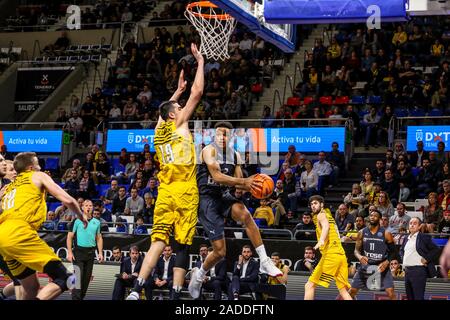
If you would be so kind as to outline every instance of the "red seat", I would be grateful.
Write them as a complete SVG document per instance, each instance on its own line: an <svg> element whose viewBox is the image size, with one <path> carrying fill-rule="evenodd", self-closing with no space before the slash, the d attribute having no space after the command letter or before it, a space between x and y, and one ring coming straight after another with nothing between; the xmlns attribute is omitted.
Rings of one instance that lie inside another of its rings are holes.
<svg viewBox="0 0 450 320"><path fill-rule="evenodd" d="M310 97L308 96L304 98L304 101L303 101L305 105L306 105L310 104L313 100L313 97Z"/></svg>
<svg viewBox="0 0 450 320"><path fill-rule="evenodd" d="M299 97L289 97L286 104L289 106L299 106L301 103L301 101Z"/></svg>
<svg viewBox="0 0 450 320"><path fill-rule="evenodd" d="M322 96L321 98L320 96L319 102L324 105L332 105L333 103L332 97L330 96Z"/></svg>
<svg viewBox="0 0 450 320"><path fill-rule="evenodd" d="M339 105L342 104L348 104L349 102L349 97L347 96L340 96L336 97L336 98L334 103Z"/></svg>

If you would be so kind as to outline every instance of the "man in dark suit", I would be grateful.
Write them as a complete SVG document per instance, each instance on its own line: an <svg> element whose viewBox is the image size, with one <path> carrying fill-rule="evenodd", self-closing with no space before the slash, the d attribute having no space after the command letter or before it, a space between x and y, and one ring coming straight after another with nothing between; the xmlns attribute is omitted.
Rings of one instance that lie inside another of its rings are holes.
<svg viewBox="0 0 450 320"><path fill-rule="evenodd" d="M137 278L143 262L143 257L139 253L138 246L132 246L130 249L130 256L123 259L121 263L120 270L120 274L116 275L117 278L115 282L113 291L112 300L124 300L125 296L125 291L127 287L133 287L135 282ZM145 285L146 296L149 291L151 296L150 282ZM149 288L150 290L146 289Z"/></svg>
<svg viewBox="0 0 450 320"><path fill-rule="evenodd" d="M405 270L405 287L408 300L424 300L425 289L427 278L434 278L437 274L433 261L439 253L439 249L432 241L431 236L419 232L422 221L418 218L415 217L410 219L409 224L409 230L410 234L405 240L400 250L400 254L403 260L403 266Z"/></svg>
<svg viewBox="0 0 450 320"><path fill-rule="evenodd" d="M239 295L242 294L251 292L251 293L255 292L258 281L259 266L259 262L252 258L252 253L250 245L245 245L242 250L242 254L240 255L238 260L235 264L233 274L232 281L229 287L229 295L228 293L229 300L239 300Z"/></svg>
<svg viewBox="0 0 450 320"><path fill-rule="evenodd" d="M202 290L205 290L214 292L214 300L221 300L222 296L222 290L226 291L228 287L228 283L229 281L227 277L226 264L226 260L223 258L212 268L206 273L206 278L202 285ZM196 265L199 269L201 266L201 261L197 261ZM210 247L208 249L208 254L212 252L214 248Z"/></svg>
<svg viewBox="0 0 450 320"><path fill-rule="evenodd" d="M166 245L163 252L158 261L154 270L151 287L153 289L169 289L171 299L172 298L173 276L173 270L175 262L175 256L172 255L173 251L171 245ZM149 293L150 297L152 296L151 290Z"/></svg>
<svg viewBox="0 0 450 320"><path fill-rule="evenodd" d="M416 147L417 145L417 150L413 153L409 154L409 162L412 168L413 167L422 167L422 165L423 159L428 158L428 152L427 152L423 150L424 146L424 145L423 141L418 141Z"/></svg>

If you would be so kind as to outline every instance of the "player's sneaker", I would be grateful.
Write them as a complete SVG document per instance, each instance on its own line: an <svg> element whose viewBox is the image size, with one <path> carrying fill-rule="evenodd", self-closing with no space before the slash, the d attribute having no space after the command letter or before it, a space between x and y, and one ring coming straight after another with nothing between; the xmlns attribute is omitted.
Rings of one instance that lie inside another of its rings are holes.
<svg viewBox="0 0 450 320"><path fill-rule="evenodd" d="M200 295L202 284L202 279L199 279L198 275L199 269L196 267L192 269L191 274L191 280L190 280L188 288L189 292L193 299L197 299Z"/></svg>
<svg viewBox="0 0 450 320"><path fill-rule="evenodd" d="M268 257L266 259L262 260L260 260L260 272L263 273L267 274L270 276L275 277L282 276L283 274L274 264L272 260Z"/></svg>
<svg viewBox="0 0 450 320"><path fill-rule="evenodd" d="M139 294L137 292L133 291L128 295L129 296L125 299L128 300L139 300Z"/></svg>

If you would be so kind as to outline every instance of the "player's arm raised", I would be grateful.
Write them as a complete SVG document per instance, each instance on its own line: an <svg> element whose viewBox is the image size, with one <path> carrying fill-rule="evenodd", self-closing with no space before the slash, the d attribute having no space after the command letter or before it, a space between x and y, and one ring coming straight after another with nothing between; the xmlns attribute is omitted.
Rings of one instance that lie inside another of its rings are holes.
<svg viewBox="0 0 450 320"><path fill-rule="evenodd" d="M186 90L187 82L184 78L184 70L181 70L179 77L177 90L174 93L170 99L170 101L174 101L178 102L179 99L185 90ZM155 129L159 127L163 121L163 119L159 116L157 124L155 128Z"/></svg>
<svg viewBox="0 0 450 320"><path fill-rule="evenodd" d="M368 259L367 257L362 255L361 252L362 252L363 242L362 231L359 231L357 235L355 247L354 252L355 257L359 260L361 264L365 265L368 263Z"/></svg>
<svg viewBox="0 0 450 320"><path fill-rule="evenodd" d="M191 45L191 51L197 61L197 69L194 81L192 86L190 95L185 106L182 110L182 112L180 116L177 120L176 126L178 127L182 124L187 123L193 113L203 94L204 88L204 59L202 55L198 50L196 45L193 42Z"/></svg>
<svg viewBox="0 0 450 320"><path fill-rule="evenodd" d="M321 211L318 215L318 224L319 222L322 228L321 236L314 248L316 250L324 245L327 239L329 231L329 222L326 216L325 212Z"/></svg>
<svg viewBox="0 0 450 320"><path fill-rule="evenodd" d="M217 183L242 189L249 191L253 188L261 188L260 182L255 181L253 178L239 178L226 175L221 172L220 165L216 158L216 152L215 148L211 146L206 146L202 151L202 156L203 160L207 166L210 174L214 181Z"/></svg>
<svg viewBox="0 0 450 320"><path fill-rule="evenodd" d="M35 185L39 187L44 187L50 194L63 203L66 207L77 215L77 218L81 220L86 227L87 225L87 221L82 212L77 201L72 197L58 185L46 174L42 172L35 172L32 178Z"/></svg>

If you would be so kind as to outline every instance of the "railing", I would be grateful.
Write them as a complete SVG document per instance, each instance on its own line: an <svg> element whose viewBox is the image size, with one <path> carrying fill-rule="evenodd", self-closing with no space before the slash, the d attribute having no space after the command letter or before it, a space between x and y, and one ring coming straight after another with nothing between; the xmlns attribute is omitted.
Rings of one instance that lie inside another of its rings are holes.
<svg viewBox="0 0 450 320"><path fill-rule="evenodd" d="M38 52L38 56L40 56L42 50L41 49L40 43L38 39L37 38L34 42L33 46L33 50L31 59L34 60L36 56L36 49L40 50Z"/></svg>
<svg viewBox="0 0 450 320"><path fill-rule="evenodd" d="M66 124L63 122L0 122L0 128L3 130L19 130L25 127L26 126L30 126L35 127L37 128L32 130L44 130L53 129L57 126L63 126Z"/></svg>
<svg viewBox="0 0 450 320"><path fill-rule="evenodd" d="M350 162L353 156L354 150L354 139L353 135L354 131L354 125L352 119L353 118L348 118L345 123L345 129L346 127L345 134L345 149L344 153L345 161L345 166L346 170L348 170Z"/></svg>

